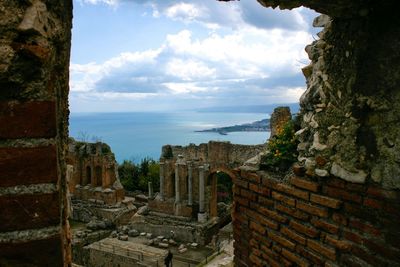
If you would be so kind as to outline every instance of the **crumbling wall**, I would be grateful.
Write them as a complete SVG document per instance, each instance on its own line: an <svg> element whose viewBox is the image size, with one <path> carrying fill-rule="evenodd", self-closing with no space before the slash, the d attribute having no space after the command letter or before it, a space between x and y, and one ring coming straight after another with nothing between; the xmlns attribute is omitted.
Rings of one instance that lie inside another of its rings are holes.
<svg viewBox="0 0 400 267"><path fill-rule="evenodd" d="M296 133L300 141L298 163L294 170L296 175L288 176L263 172L255 168L243 167L239 178L234 181L234 208L235 262L237 266L325 265L330 266L400 266L400 231L396 225L400 219L400 136L400 22L393 1L375 2L350 1L346 2L292 1L258 1L266 6L289 8L304 5L331 16L320 16L314 22L314 26L325 28L318 35L319 39L305 48L312 62L302 70L307 80L307 89L301 98L301 130Z"/></svg>
<svg viewBox="0 0 400 267"><path fill-rule="evenodd" d="M70 138L68 146L68 151L66 159L68 165L72 167L72 172L69 178L68 183L69 191L73 199L82 200L96 200L98 203L103 204L112 205L122 201L125 195L123 187L119 180L117 173L117 164L113 153L108 145L100 142L94 143L78 142Z"/></svg>
<svg viewBox="0 0 400 267"><path fill-rule="evenodd" d="M0 1L0 171L1 175L0 182L0 266L62 266L70 263L70 241L67 218L68 211L66 197L66 171L65 156L67 135L69 61L72 13L72 0L56 0L46 1L33 0L29 1Z"/></svg>

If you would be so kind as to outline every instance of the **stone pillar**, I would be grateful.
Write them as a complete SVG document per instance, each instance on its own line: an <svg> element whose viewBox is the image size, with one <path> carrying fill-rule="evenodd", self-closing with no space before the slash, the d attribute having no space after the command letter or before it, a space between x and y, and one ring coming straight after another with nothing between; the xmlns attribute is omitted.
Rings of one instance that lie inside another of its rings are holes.
<svg viewBox="0 0 400 267"><path fill-rule="evenodd" d="M204 166L199 166L199 211L200 213L204 213L204 201L205 195L204 178Z"/></svg>
<svg viewBox="0 0 400 267"><path fill-rule="evenodd" d="M160 169L159 168L160 173L159 171L160 179L160 200L162 200L163 202L164 198L164 169L165 163L163 162L161 162L159 163Z"/></svg>
<svg viewBox="0 0 400 267"><path fill-rule="evenodd" d="M180 201L180 192L179 188L180 184L179 177L179 164L177 163L175 163L175 203L179 203Z"/></svg>
<svg viewBox="0 0 400 267"><path fill-rule="evenodd" d="M148 182L148 197L149 199L153 198L153 189L152 182Z"/></svg>
<svg viewBox="0 0 400 267"><path fill-rule="evenodd" d="M204 166L199 166L199 206L198 221L201 222L206 222L207 220L207 215L205 212L205 207L204 209L205 204L204 202L205 198L205 194L204 177L204 173L205 169Z"/></svg>
<svg viewBox="0 0 400 267"><path fill-rule="evenodd" d="M192 188L192 162L189 161L187 164L188 164L188 204L190 207L193 203Z"/></svg>

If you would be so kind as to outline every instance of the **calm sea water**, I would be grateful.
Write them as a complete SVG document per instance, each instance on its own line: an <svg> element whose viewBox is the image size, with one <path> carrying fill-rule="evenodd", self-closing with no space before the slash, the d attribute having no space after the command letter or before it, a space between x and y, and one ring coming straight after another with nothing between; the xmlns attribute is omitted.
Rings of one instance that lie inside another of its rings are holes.
<svg viewBox="0 0 400 267"><path fill-rule="evenodd" d="M226 141L238 144L259 144L264 143L269 136L269 132L236 132L225 135L221 135L217 133L200 133L194 131L216 127L229 126L239 124L247 123L267 118L268 114L252 113L214 113L186 112L184 113L79 113L71 114L69 131L71 136L78 139L83 136L89 136L88 141L94 141L92 137L96 136L111 146L112 151L115 153L117 161L121 162L125 159L130 159L137 162L141 159L148 156L154 159L158 160L161 153L161 147L166 144L177 145L187 145L191 143L199 144L208 142L209 140Z"/></svg>

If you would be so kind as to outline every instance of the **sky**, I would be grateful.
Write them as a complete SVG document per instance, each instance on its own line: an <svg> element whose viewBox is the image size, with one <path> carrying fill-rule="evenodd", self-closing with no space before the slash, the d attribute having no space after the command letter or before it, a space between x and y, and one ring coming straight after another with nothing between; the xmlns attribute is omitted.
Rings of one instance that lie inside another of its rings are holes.
<svg viewBox="0 0 400 267"><path fill-rule="evenodd" d="M221 2L213 0L74 0L74 13L72 37L72 49L70 69L70 109L72 113L82 112L179 111L228 106L247 106L298 102L300 95L305 91L305 80L300 70L310 62L303 48L312 42L316 36L318 29L312 28L312 21L318 14L306 8L299 8L289 11L275 10L262 7L256 0L245 0L229 2Z"/></svg>

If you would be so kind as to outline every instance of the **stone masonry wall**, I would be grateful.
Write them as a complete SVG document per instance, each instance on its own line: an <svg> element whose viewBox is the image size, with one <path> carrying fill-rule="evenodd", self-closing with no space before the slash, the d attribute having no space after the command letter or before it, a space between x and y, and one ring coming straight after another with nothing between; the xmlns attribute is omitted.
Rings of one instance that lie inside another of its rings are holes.
<svg viewBox="0 0 400 267"><path fill-rule="evenodd" d="M400 219L400 63L400 21L394 1L349 1L345 2L307 1L258 1L267 7L291 8L303 5L327 14L319 17L314 21L314 26L325 28L318 35L318 39L306 48L312 64L302 69L307 81L307 89L300 101L301 130L296 133L300 141L297 167L293 169L299 175L288 178L283 174L269 174L254 168L243 167L239 178L234 180L234 209L233 213L235 244L235 266L302 266L319 265L332 266L400 266L400 231L397 225Z"/></svg>
<svg viewBox="0 0 400 267"><path fill-rule="evenodd" d="M67 214L68 210L66 196L66 173L65 156L67 135L69 61L72 13L72 0L55 0L47 1L31 0L29 1L0 1L0 212L0 266L67 266L70 261L70 241Z"/></svg>
<svg viewBox="0 0 400 267"><path fill-rule="evenodd" d="M398 228L398 223L400 219L400 193L396 190L386 190L376 185L367 185L351 183L335 177L325 178L312 178L293 175L287 182L275 179L265 172L259 171L248 171L242 170L239 178L234 181L234 202L233 219L235 259L235 266L312 266L387 266L400 266L400 232Z"/></svg>

